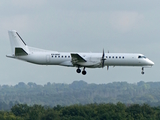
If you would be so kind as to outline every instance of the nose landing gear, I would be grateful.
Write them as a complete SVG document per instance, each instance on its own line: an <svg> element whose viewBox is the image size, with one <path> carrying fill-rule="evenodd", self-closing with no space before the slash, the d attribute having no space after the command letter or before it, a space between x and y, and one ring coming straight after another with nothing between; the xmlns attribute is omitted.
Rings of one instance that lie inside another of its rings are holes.
<svg viewBox="0 0 160 120"><path fill-rule="evenodd" d="M142 70L141 74L144 74L144 67L142 67Z"/></svg>

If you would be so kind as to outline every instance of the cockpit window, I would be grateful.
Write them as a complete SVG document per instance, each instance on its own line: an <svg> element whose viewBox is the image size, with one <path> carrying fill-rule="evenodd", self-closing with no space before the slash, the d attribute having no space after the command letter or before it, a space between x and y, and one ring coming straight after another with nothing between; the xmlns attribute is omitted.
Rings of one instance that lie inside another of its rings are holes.
<svg viewBox="0 0 160 120"><path fill-rule="evenodd" d="M138 56L138 58L147 58L144 56Z"/></svg>

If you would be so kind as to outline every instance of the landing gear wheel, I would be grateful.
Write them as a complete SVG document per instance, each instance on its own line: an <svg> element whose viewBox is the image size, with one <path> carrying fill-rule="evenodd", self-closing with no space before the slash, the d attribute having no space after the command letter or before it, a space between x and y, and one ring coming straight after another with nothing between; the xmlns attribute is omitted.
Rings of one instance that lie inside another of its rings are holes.
<svg viewBox="0 0 160 120"><path fill-rule="evenodd" d="M144 74L144 72L141 72L141 74Z"/></svg>
<svg viewBox="0 0 160 120"><path fill-rule="evenodd" d="M86 73L85 68L84 66L82 73L84 75L86 75L87 71Z"/></svg>
<svg viewBox="0 0 160 120"><path fill-rule="evenodd" d="M78 68L76 71L78 73L82 72L80 71L82 70Z"/></svg>
<svg viewBox="0 0 160 120"><path fill-rule="evenodd" d="M86 71L82 71L82 74L85 75L86 75L87 72Z"/></svg>
<svg viewBox="0 0 160 120"><path fill-rule="evenodd" d="M144 67L142 67L142 70L141 74L144 74Z"/></svg>

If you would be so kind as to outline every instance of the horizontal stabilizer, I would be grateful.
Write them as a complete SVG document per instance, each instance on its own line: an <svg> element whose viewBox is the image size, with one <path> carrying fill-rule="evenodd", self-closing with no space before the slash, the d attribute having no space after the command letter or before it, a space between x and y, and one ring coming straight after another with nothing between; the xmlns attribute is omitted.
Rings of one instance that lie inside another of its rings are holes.
<svg viewBox="0 0 160 120"><path fill-rule="evenodd" d="M15 58L15 56L10 55L6 55L6 57L11 58Z"/></svg>

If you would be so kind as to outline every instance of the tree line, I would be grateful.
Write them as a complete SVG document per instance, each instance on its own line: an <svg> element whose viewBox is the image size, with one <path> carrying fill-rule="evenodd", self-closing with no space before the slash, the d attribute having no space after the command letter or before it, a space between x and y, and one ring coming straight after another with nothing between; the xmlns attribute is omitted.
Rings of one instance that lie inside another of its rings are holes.
<svg viewBox="0 0 160 120"><path fill-rule="evenodd" d="M141 105L137 104L134 104L127 106L124 104L119 102L116 104L109 103L107 104L103 103L99 104L96 103L83 105L77 104L69 106L62 106L58 105L54 107L50 107L38 105L29 106L26 104L17 104L12 107L10 111L0 111L0 120L159 120L160 118L160 107L150 107L149 105L145 104Z"/></svg>
<svg viewBox="0 0 160 120"><path fill-rule="evenodd" d="M35 83L30 82L26 84L22 82L20 82L16 85L12 86L6 85L0 85L0 110L10 110L11 107L18 103L23 104L33 105L36 104L40 105L53 107L59 105L66 106L76 104L81 104L83 105L93 103L112 103L116 104L117 102L121 102L127 104L132 104L136 103L141 105L142 104L146 103L152 106L158 106L160 103L160 82L145 82L141 81L135 84L133 84L125 82L116 82L105 84L88 84L87 82L80 80L82 81L74 81L74 82L70 84L56 83L52 83L48 82L47 84L43 85L39 85Z"/></svg>

